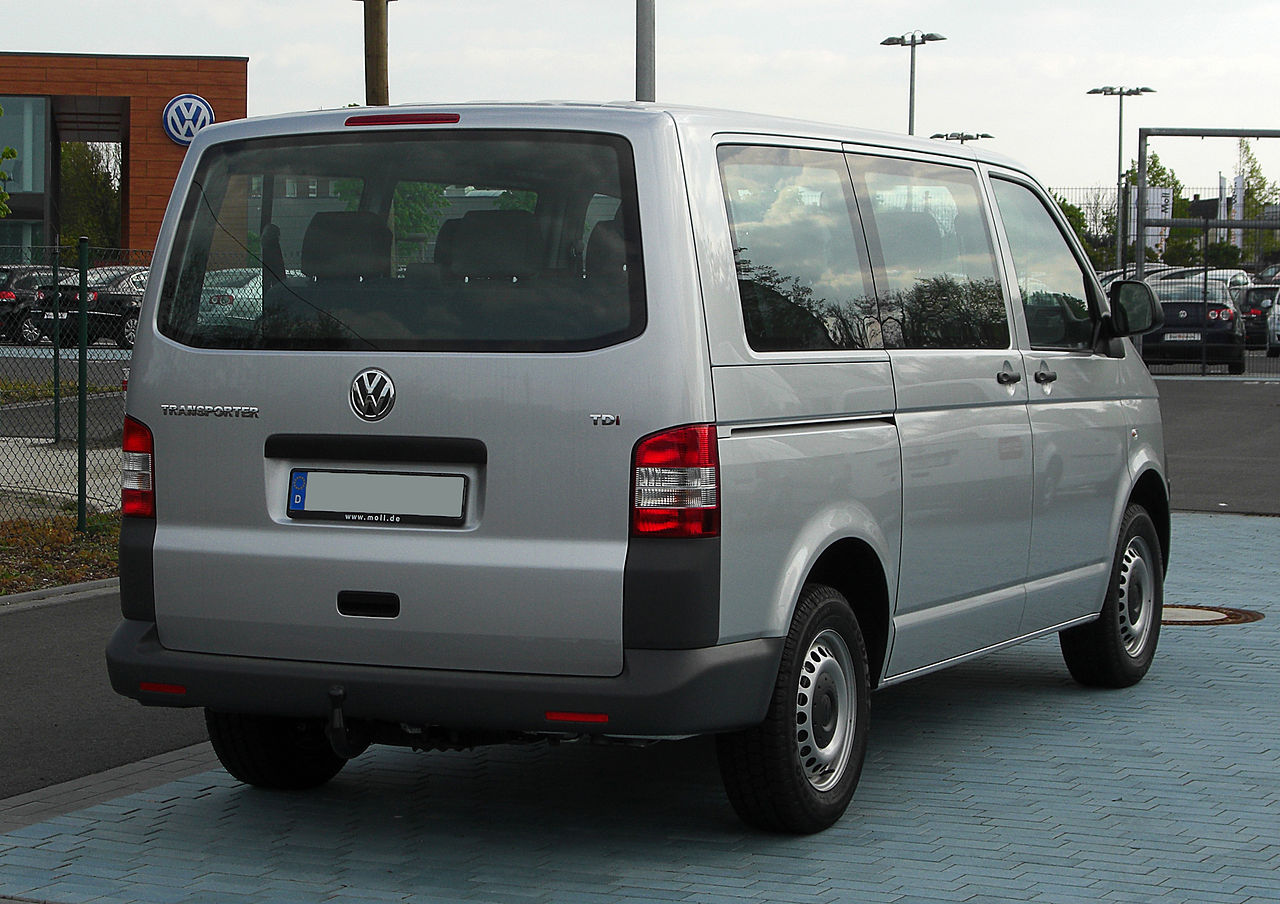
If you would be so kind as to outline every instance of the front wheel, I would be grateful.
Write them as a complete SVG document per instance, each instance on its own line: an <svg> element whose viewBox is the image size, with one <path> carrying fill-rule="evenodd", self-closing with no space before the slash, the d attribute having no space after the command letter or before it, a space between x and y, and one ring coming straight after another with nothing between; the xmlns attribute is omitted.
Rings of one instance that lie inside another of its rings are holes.
<svg viewBox="0 0 1280 904"><path fill-rule="evenodd" d="M139 320L137 312L128 314L124 317L116 337L116 342L119 347L123 349L131 349L135 343Z"/></svg>
<svg viewBox="0 0 1280 904"><path fill-rule="evenodd" d="M240 781L263 788L283 790L299 790L317 787L326 783L342 769L347 761L335 753L326 738L323 721L205 711L206 727L216 755L227 772Z"/></svg>
<svg viewBox="0 0 1280 904"><path fill-rule="evenodd" d="M41 325L35 314L27 311L22 317L17 332L17 337L21 344L30 346L39 344L43 337L41 330Z"/></svg>
<svg viewBox="0 0 1280 904"><path fill-rule="evenodd" d="M1153 522L1145 508L1139 505L1130 505L1122 522L1109 585L1099 619L1059 633L1060 644L1066 665L1075 680L1087 686L1119 688L1133 685L1144 677L1154 659L1162 617L1164 568L1160 542Z"/></svg>
<svg viewBox="0 0 1280 904"><path fill-rule="evenodd" d="M1228 364L1228 372L1232 375L1240 375L1245 373L1246 369L1246 360L1243 356L1240 360L1232 362Z"/></svg>
<svg viewBox="0 0 1280 904"><path fill-rule="evenodd" d="M766 717L760 726L717 737L717 750L722 778L732 807L747 824L771 831L808 834L830 827L843 815L858 783L865 755L870 714L870 682L864 639L848 601L835 588L813 583L804 588L785 643L778 677Z"/></svg>

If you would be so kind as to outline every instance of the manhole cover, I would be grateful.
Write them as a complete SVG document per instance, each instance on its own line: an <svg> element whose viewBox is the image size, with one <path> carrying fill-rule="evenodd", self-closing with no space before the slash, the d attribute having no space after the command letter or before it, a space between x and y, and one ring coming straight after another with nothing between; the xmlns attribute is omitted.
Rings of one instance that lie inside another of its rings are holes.
<svg viewBox="0 0 1280 904"><path fill-rule="evenodd" d="M1262 613L1256 611L1221 607L1193 606L1165 606L1163 609L1162 624L1173 625L1208 626L1242 624L1258 621L1264 617Z"/></svg>

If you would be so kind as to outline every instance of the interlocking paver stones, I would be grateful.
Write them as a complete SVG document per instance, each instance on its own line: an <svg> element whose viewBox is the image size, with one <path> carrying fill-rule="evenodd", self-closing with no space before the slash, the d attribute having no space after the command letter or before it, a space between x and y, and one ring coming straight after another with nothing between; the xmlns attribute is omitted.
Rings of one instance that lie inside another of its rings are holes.
<svg viewBox="0 0 1280 904"><path fill-rule="evenodd" d="M861 787L845 820L822 835L801 839L755 834L738 824L719 789L713 746L703 739L640 750L541 746L429 755L379 748L355 761L325 790L300 795L260 792L240 785L220 771L200 773L0 835L0 894L56 902L245 902L490 902L590 904L657 900L722 904L777 902L1142 902L1165 904L1274 904L1280 897L1280 793L1272 786L1280 768L1280 612L1270 568L1237 568L1238 550L1274 550L1280 541L1280 519L1178 514L1174 520L1174 556L1167 589L1168 604L1221 604L1262 610L1264 621L1236 627L1164 627L1156 665L1144 683L1122 691L1085 690L1072 683L1050 638L874 695L872 743ZM0 820L9 826L33 804L26 794ZM103 783L83 780L48 793L74 795Z"/></svg>

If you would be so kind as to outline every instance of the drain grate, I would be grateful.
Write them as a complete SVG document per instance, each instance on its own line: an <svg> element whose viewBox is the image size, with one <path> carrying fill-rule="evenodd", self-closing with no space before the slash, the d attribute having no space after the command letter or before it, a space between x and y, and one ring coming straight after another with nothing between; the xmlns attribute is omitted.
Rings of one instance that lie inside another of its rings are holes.
<svg viewBox="0 0 1280 904"><path fill-rule="evenodd" d="M1196 626L1210 626L1244 624L1259 621L1265 616L1258 611L1221 607L1196 606L1165 606L1163 610L1162 625Z"/></svg>

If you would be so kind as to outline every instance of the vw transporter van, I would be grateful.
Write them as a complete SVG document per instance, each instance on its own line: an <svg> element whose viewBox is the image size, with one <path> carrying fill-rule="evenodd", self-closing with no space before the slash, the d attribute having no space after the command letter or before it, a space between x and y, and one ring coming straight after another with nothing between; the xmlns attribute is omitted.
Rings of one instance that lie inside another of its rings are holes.
<svg viewBox="0 0 1280 904"><path fill-rule="evenodd" d="M625 103L449 106L338 110L212 125L191 144L161 231L136 342L123 438L122 621L107 650L114 689L149 706L204 707L215 753L236 779L275 789L322 785L372 742L439 750L542 737L634 742L714 733L728 799L747 823L782 832L820 831L844 813L864 762L872 691L1032 638L1058 633L1068 670L1084 685L1125 686L1142 679L1157 648L1170 511L1157 392L1130 338L1160 324L1160 308L1144 283L1119 280L1105 294L1051 196L1018 164L974 148L746 114ZM228 305L227 271L251 276Z"/></svg>

